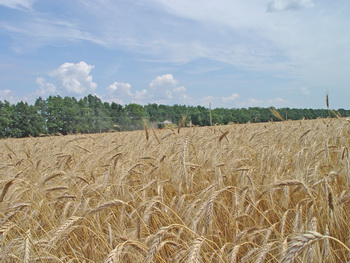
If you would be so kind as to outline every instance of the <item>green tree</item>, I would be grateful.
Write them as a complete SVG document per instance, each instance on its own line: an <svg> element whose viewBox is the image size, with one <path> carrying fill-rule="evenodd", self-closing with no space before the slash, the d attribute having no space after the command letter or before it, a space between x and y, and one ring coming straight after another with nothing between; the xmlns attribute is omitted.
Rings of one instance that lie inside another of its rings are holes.
<svg viewBox="0 0 350 263"><path fill-rule="evenodd" d="M112 123L116 129L120 130L124 130L127 129L128 125L128 123L125 111L122 105L118 104L119 103L112 102L110 106L110 110L109 110Z"/></svg>
<svg viewBox="0 0 350 263"><path fill-rule="evenodd" d="M128 120L125 120L129 122L127 126L129 130L142 129L143 127L143 120L146 116L146 114L143 107L140 105L133 103L126 105L124 111L125 109L125 115L127 119Z"/></svg>
<svg viewBox="0 0 350 263"><path fill-rule="evenodd" d="M43 117L38 113L37 108L33 105L29 105L25 102L19 102L14 106L12 118L13 118L13 122L11 124L9 131L11 137L20 137L37 136L45 132L45 121Z"/></svg>
<svg viewBox="0 0 350 263"><path fill-rule="evenodd" d="M153 104L149 104L145 106L144 105L144 110L147 115L148 118L150 122L158 122L163 121L161 116L161 112L158 105L154 103Z"/></svg>
<svg viewBox="0 0 350 263"><path fill-rule="evenodd" d="M12 125L13 120L12 117L13 113L12 112L12 108L9 102L7 101L3 101L5 102L0 101L0 138L4 138L9 136L9 130Z"/></svg>
<svg viewBox="0 0 350 263"><path fill-rule="evenodd" d="M59 96L49 96L46 101L46 111L44 114L46 118L47 132L50 134L54 134L58 132L61 133L65 133L64 128L64 123L68 116L64 116L64 105L63 98Z"/></svg>
<svg viewBox="0 0 350 263"><path fill-rule="evenodd" d="M92 116L90 116L92 121L92 132L99 132L108 131L108 130L113 128L113 123L110 117L109 108L111 107L106 107L106 103L105 105L101 100L101 99L96 96L89 94L86 98L87 106L89 110L89 113L92 113Z"/></svg>

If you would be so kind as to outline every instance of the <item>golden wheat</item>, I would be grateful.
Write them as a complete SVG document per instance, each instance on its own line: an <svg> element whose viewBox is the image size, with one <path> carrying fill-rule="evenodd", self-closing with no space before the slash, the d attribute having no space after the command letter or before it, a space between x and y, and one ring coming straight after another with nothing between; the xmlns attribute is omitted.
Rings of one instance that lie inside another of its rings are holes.
<svg viewBox="0 0 350 263"><path fill-rule="evenodd" d="M286 263L293 262L296 256L302 252L305 248L309 246L315 242L320 240L324 238L325 237L317 232L311 231L310 231L294 238L291 244L287 249L286 254L282 259L281 263Z"/></svg>
<svg viewBox="0 0 350 263"><path fill-rule="evenodd" d="M148 139L145 131L98 134L0 140L0 262L17 262L252 262L323 262L347 262L350 258L350 241L347 230L350 217L350 160L348 150L350 146L350 123L341 117L333 119L292 121L186 128L184 118L177 131L172 129L148 130Z"/></svg>

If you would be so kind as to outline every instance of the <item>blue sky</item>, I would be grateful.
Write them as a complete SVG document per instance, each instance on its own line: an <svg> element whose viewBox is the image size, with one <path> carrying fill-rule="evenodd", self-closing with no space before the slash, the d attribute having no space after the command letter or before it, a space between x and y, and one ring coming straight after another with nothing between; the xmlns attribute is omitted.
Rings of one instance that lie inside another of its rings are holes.
<svg viewBox="0 0 350 263"><path fill-rule="evenodd" d="M135 0L0 0L0 100L7 100L13 103L22 100L32 103L40 96L45 98L52 95L83 97L88 94L94 94L108 102L149 104L147 103L197 105L233 108L260 106L266 107L325 108L325 96L329 94L331 108L350 108L350 2L346 0Z"/></svg>

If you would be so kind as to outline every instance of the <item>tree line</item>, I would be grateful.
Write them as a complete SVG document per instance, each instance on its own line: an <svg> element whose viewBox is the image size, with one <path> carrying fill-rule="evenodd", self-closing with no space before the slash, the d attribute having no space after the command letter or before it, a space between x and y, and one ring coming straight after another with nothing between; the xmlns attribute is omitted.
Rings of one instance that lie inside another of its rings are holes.
<svg viewBox="0 0 350 263"><path fill-rule="evenodd" d="M207 126L213 124L244 123L251 122L259 122L278 121L282 119L289 120L309 119L333 117L337 114L341 116L345 117L350 115L350 110L339 109L337 113L324 109L304 109L284 108L276 109L280 116L276 116L270 108L253 107L236 109L220 108L216 108L212 110L202 106L168 105L149 104L144 106L133 103L124 106L114 102L110 103L101 101L98 97L91 94L80 99L72 97L51 96L46 99L40 97L36 99L34 106L22 101L15 104L11 104L7 101L0 101L0 138L38 136L50 134L89 133L105 132L113 130L123 131L141 129L144 127L144 122L155 124L167 120L177 124L181 122L186 115L186 125Z"/></svg>

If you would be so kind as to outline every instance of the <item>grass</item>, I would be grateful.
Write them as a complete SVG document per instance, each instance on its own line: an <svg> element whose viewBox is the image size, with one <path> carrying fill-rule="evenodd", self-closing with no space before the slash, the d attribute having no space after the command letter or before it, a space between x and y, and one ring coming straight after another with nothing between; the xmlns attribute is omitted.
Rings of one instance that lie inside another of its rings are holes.
<svg viewBox="0 0 350 263"><path fill-rule="evenodd" d="M271 123L185 128L178 130L169 129L100 134L0 140L0 262L256 262L347 262L350 258L349 222L350 182L349 164L350 123L342 118Z"/></svg>

